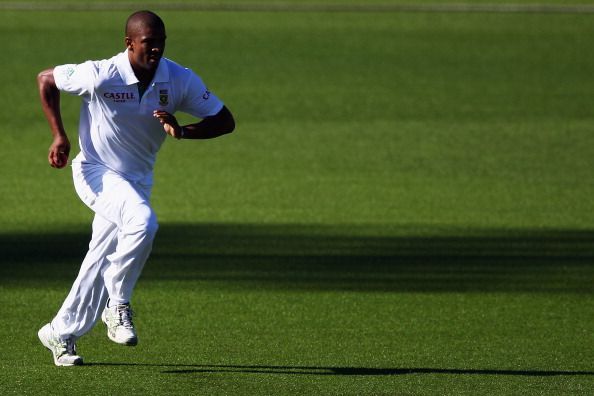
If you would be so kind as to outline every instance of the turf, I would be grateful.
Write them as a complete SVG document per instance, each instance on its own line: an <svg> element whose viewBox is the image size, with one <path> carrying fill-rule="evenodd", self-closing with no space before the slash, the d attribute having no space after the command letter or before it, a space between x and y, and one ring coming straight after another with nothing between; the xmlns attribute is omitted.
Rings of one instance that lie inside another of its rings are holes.
<svg viewBox="0 0 594 396"><path fill-rule="evenodd" d="M128 11L80 12L2 11L0 29L5 37L3 67L7 76L1 98L4 158L0 194L0 333L5 341L0 358L2 394L67 393L112 394L528 394L589 394L594 384L591 350L594 267L591 169L594 165L592 95L594 91L591 17L583 14L276 12L160 12L168 26L167 56L196 69L237 116L237 133L211 142L166 142L158 161L153 201L161 224L154 251L134 295L140 343L135 349L109 344L100 325L78 344L87 365L72 370L56 368L36 338L36 331L59 308L85 252L92 217L75 196L68 172L50 169L45 158L50 136L38 105L34 76L39 70L56 64L110 56L122 48L121 27ZM64 119L74 142L78 111L77 98L62 97Z"/></svg>

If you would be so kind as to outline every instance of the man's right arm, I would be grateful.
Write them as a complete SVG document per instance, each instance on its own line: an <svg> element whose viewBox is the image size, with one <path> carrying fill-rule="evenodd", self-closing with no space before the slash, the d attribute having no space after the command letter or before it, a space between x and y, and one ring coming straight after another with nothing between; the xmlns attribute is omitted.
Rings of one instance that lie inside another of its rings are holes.
<svg viewBox="0 0 594 396"><path fill-rule="evenodd" d="M48 121L53 137L53 142L49 148L48 159L51 166L55 168L62 168L67 165L70 148L70 144L63 125L60 109L60 92L56 85L53 73L53 68L40 72L37 77L39 91L43 111Z"/></svg>

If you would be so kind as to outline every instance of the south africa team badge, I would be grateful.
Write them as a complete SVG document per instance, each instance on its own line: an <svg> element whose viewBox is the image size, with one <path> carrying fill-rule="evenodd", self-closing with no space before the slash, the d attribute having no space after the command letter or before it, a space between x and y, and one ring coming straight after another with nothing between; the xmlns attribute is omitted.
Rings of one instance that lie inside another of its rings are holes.
<svg viewBox="0 0 594 396"><path fill-rule="evenodd" d="M159 105L163 106L168 105L168 90L166 89L162 90L159 90Z"/></svg>

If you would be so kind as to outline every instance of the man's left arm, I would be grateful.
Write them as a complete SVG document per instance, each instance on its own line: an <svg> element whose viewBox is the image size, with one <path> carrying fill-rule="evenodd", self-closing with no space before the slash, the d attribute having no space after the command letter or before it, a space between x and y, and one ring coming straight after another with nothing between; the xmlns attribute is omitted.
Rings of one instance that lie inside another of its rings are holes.
<svg viewBox="0 0 594 396"><path fill-rule="evenodd" d="M182 126L178 124L177 119L171 114L162 110L155 110L153 114L161 123L166 133L178 139L212 139L232 132L235 128L235 121L233 116L227 107L223 106L219 112L214 115L206 117L199 122Z"/></svg>

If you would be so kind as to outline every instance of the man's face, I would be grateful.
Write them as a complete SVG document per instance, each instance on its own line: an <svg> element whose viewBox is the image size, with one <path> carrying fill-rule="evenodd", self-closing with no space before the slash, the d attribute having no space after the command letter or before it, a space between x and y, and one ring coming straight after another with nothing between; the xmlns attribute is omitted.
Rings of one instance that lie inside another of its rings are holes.
<svg viewBox="0 0 594 396"><path fill-rule="evenodd" d="M129 53L129 58L133 69L153 72L157 69L160 60L164 53L166 36L165 32L163 28L147 26L141 26L130 36L126 38L126 43Z"/></svg>

